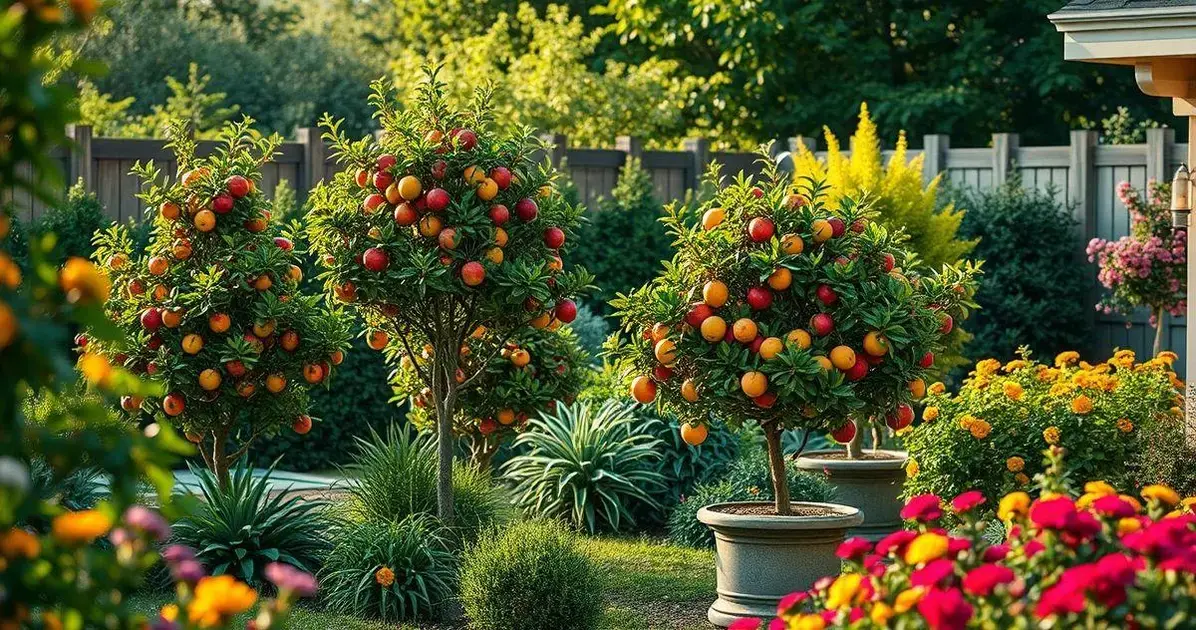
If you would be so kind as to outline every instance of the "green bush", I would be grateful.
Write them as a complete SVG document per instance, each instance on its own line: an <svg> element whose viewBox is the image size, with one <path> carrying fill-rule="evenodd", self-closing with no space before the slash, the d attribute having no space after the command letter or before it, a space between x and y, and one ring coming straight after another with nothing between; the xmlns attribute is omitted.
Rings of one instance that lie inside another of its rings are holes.
<svg viewBox="0 0 1196 630"><path fill-rule="evenodd" d="M184 516L173 525L172 542L193 548L198 558L212 575L230 574L256 587L267 583L264 568L272 562L282 562L308 572L316 571L329 546L327 533L337 523L327 515L327 502L303 499L294 495L287 497L281 492L270 498L270 473L256 479L244 460L233 470L227 487L221 487L211 470L190 466L199 479L201 497Z"/></svg>
<svg viewBox="0 0 1196 630"><path fill-rule="evenodd" d="M579 306L576 320L569 325L577 336L582 348L596 361L602 353L602 348L611 329L605 318L595 312L588 304L583 303Z"/></svg>
<svg viewBox="0 0 1196 630"><path fill-rule="evenodd" d="M640 505L650 509L659 509L655 496L664 489L665 479L659 468L661 442L645 429L631 406L609 399L598 408L586 401L568 405L558 404L555 411L530 420L526 431L515 438L514 447L521 452L503 465L502 474L513 485L516 504L528 514L562 519L592 533L600 530L617 531L636 524L633 509Z"/></svg>
<svg viewBox="0 0 1196 630"><path fill-rule="evenodd" d="M1050 357L1064 350L1088 345L1092 333L1089 296L1091 269L1082 264L1071 264L1082 243L1076 237L1070 209L1055 198L1053 191L1028 190L1016 179L994 190L964 192L961 204L969 208L960 227L960 236L966 239L981 238L972 255L984 261L985 278L975 298L980 307L969 320L968 329L975 337L963 348L966 355L976 358L995 358L1004 362L1015 357L1018 347L1025 345Z"/></svg>
<svg viewBox="0 0 1196 630"><path fill-rule="evenodd" d="M655 198L652 178L637 159L628 159L620 171L617 183L609 197L599 200L597 209L588 214L589 220L580 231L577 247L570 261L592 272L599 290L594 293L594 308L600 315L610 313L607 303L619 293L625 293L645 283L655 276L664 261L672 259L671 239L659 219L664 216L662 203Z"/></svg>
<svg viewBox="0 0 1196 630"><path fill-rule="evenodd" d="M382 434L372 430L369 439L358 439L356 451L351 462L344 471L349 480L350 501L347 510L352 519L362 521L399 521L416 514L434 514L436 510L437 455L434 441L424 436L412 436L410 432L393 425ZM488 474L458 461L454 466L453 485L455 523L449 532L455 541L471 542L482 531L507 520L510 515L509 502L502 489L495 485Z"/></svg>
<svg viewBox="0 0 1196 630"><path fill-rule="evenodd" d="M369 349L362 339L354 339L352 348L346 352L344 362L335 368L329 386L310 389L310 415L316 419L310 432L304 436L285 430L270 438L256 441L250 451L251 460L258 466L266 466L282 457L279 467L295 471L326 471L347 463L354 451L357 437L370 434L372 430L383 430L405 414L406 401L398 405L390 401L390 391L385 385L390 372L381 353ZM311 276L305 269L305 276Z"/></svg>
<svg viewBox="0 0 1196 630"><path fill-rule="evenodd" d="M93 249L92 238L94 233L112 223L111 219L104 214L104 208L95 194L87 191L82 179L70 187L66 200L62 205L43 214L32 225L31 233L36 236L54 233L56 237L54 252L56 258L62 260L72 257L90 258Z"/></svg>
<svg viewBox="0 0 1196 630"><path fill-rule="evenodd" d="M708 438L699 446L690 446L681 437L677 420L672 417L657 418L651 406L636 405L643 429L655 436L661 442L657 449L661 456L659 469L664 478L664 487L655 497L661 506L657 510L637 510L637 518L641 513L646 517L640 520L651 522L660 522L666 519L669 510L686 496L693 493L696 487L726 474L739 454L740 438L721 421L712 421L708 426Z"/></svg>
<svg viewBox="0 0 1196 630"><path fill-rule="evenodd" d="M584 630L596 627L601 613L602 590L598 574L588 559L578 548L576 536L556 521L540 520L519 523L485 538L468 550L462 562L461 597L471 627L488 630Z"/></svg>
<svg viewBox="0 0 1196 630"><path fill-rule="evenodd" d="M728 469L726 475L717 481L697 486L691 496L685 497L670 513L667 525L669 540L675 544L699 548L712 548L714 543L713 534L708 528L697 520L696 514L702 507L717 503L735 501L771 501L773 497L767 455L761 445L754 444L744 450ZM787 467L791 500L796 501L827 502L834 498L834 489L824 477L800 471L791 465Z"/></svg>
<svg viewBox="0 0 1196 630"><path fill-rule="evenodd" d="M435 616L445 602L453 596L457 575L457 559L451 551L448 538L434 517L426 514L411 514L396 521L370 521L349 524L333 532L336 541L327 557L320 578L322 596L329 611L355 617L376 618L388 623Z"/></svg>

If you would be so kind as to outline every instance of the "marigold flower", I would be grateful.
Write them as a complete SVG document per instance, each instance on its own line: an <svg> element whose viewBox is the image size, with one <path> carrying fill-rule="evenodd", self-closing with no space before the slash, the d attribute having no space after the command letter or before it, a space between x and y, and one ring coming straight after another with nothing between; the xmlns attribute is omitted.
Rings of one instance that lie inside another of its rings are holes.
<svg viewBox="0 0 1196 630"><path fill-rule="evenodd" d="M894 610L899 614L904 613L912 609L925 596L927 589L923 587L914 587L899 593L895 599L894 606Z"/></svg>
<svg viewBox="0 0 1196 630"><path fill-rule="evenodd" d="M1133 431L1134 425L1132 421L1127 418L1121 418L1117 420L1116 425L1119 431L1123 433L1129 433Z"/></svg>
<svg viewBox="0 0 1196 630"><path fill-rule="evenodd" d="M1048 393L1052 397L1062 397L1068 395L1078 387L1075 383L1066 381L1060 381L1055 383L1054 383Z"/></svg>
<svg viewBox="0 0 1196 630"><path fill-rule="evenodd" d="M878 602L873 605L869 615L870 620L879 627L887 627L889 621L895 614L894 609L884 602Z"/></svg>
<svg viewBox="0 0 1196 630"><path fill-rule="evenodd" d="M1003 368L1006 373L1011 373L1021 369L1027 366L1028 364L1025 360L1018 359L1007 362Z"/></svg>
<svg viewBox="0 0 1196 630"><path fill-rule="evenodd" d="M395 573L388 567L383 566L375 572L375 581L384 588L388 588L395 582Z"/></svg>
<svg viewBox="0 0 1196 630"><path fill-rule="evenodd" d="M949 541L947 537L938 533L928 532L920 535L911 542L905 551L904 558L906 563L915 565L925 563L943 557L948 553Z"/></svg>
<svg viewBox="0 0 1196 630"><path fill-rule="evenodd" d="M59 275L60 284L69 302L89 302L96 301L101 302L106 300L111 288L110 282L106 276L97 269L95 265L83 258L77 257L70 257L62 268Z"/></svg>
<svg viewBox="0 0 1196 630"><path fill-rule="evenodd" d="M94 510L83 510L81 511L64 513L54 518L51 527L53 537L66 544L87 544L92 542L109 531L112 525L111 519L101 512Z"/></svg>
<svg viewBox="0 0 1196 630"><path fill-rule="evenodd" d="M958 421L959 425L962 429L969 430L971 425L978 420L976 417L971 414L965 414L960 417Z"/></svg>
<svg viewBox="0 0 1196 630"><path fill-rule="evenodd" d="M1015 480L1018 484L1023 486L1029 484L1030 478L1026 474L1022 473L1015 474Z"/></svg>
<svg viewBox="0 0 1196 630"><path fill-rule="evenodd" d="M1129 517L1119 519L1117 523L1117 531L1119 535L1123 535L1137 531L1142 528L1142 522L1137 518Z"/></svg>
<svg viewBox="0 0 1196 630"><path fill-rule="evenodd" d="M1178 358L1178 356L1175 352L1171 351L1163 351L1158 354L1157 358L1162 361L1169 366L1173 364Z"/></svg>
<svg viewBox="0 0 1196 630"><path fill-rule="evenodd" d="M940 394L944 393L946 389L944 383L940 382L935 382L929 386L928 391L932 394Z"/></svg>
<svg viewBox="0 0 1196 630"><path fill-rule="evenodd" d="M841 574L830 586L827 591L826 605L828 609L836 609L858 605L863 578L862 574Z"/></svg>
<svg viewBox="0 0 1196 630"><path fill-rule="evenodd" d="M230 617L243 613L249 609L257 600L257 593L249 586L226 574L226 575L204 577L197 583L192 600L187 605L188 621L202 628L223 627Z"/></svg>
<svg viewBox="0 0 1196 630"><path fill-rule="evenodd" d="M1059 370L1045 366L1039 366L1036 377L1040 382L1050 382L1055 380L1059 375Z"/></svg>
<svg viewBox="0 0 1196 630"><path fill-rule="evenodd" d="M1030 506L1031 500L1027 493L1018 491L1008 494L999 501L997 513L999 518L1005 521L1009 521L1017 517L1024 517L1028 512Z"/></svg>
<svg viewBox="0 0 1196 630"><path fill-rule="evenodd" d="M32 559L40 553L41 545L37 536L21 528L13 527L0 534L0 557L10 561L19 558Z"/></svg>
<svg viewBox="0 0 1196 630"><path fill-rule="evenodd" d="M991 432L992 426L986 421L978 419L968 427L969 431L974 438L979 439L985 439Z"/></svg>
<svg viewBox="0 0 1196 630"><path fill-rule="evenodd" d="M920 466L918 462L914 458L910 458L905 466L905 470L908 477L913 478L919 474L920 470Z"/></svg>
<svg viewBox="0 0 1196 630"><path fill-rule="evenodd" d="M938 407L932 406L927 406L923 411L922 417L925 422L929 422L933 421L939 417L940 413Z"/></svg>
<svg viewBox="0 0 1196 630"><path fill-rule="evenodd" d="M1078 352L1074 351L1065 351L1056 355L1054 363L1056 367L1062 368L1076 363L1080 360L1080 356Z"/></svg>
<svg viewBox="0 0 1196 630"><path fill-rule="evenodd" d="M159 612L159 617L168 622L173 622L177 619L179 611L178 605L174 603L168 603L161 608Z"/></svg>
<svg viewBox="0 0 1196 630"><path fill-rule="evenodd" d="M1012 473L1018 473L1025 469L1025 461L1022 457L1016 456L1007 458L1006 463L1007 470Z"/></svg>
<svg viewBox="0 0 1196 630"><path fill-rule="evenodd" d="M1084 492L1100 496L1112 494L1118 494L1115 488L1103 480L1088 481L1084 486Z"/></svg>
<svg viewBox="0 0 1196 630"><path fill-rule="evenodd" d="M1091 400L1088 396L1081 394L1072 400L1071 405L1071 409L1074 413L1082 415L1090 413L1093 409L1093 404Z"/></svg>
<svg viewBox="0 0 1196 630"><path fill-rule="evenodd" d="M1058 445L1061 439L1061 433L1060 429L1054 426L1049 426L1043 432L1044 439L1050 446Z"/></svg>
<svg viewBox="0 0 1196 630"><path fill-rule="evenodd" d="M995 359L989 358L977 362L975 366L975 373L980 376L989 376L995 374L999 370L1001 366L1000 362Z"/></svg>
<svg viewBox="0 0 1196 630"><path fill-rule="evenodd" d="M1024 388L1018 383L1011 381L1007 381L1002 385L1003 392L1007 398L1016 401L1020 401L1024 395Z"/></svg>
<svg viewBox="0 0 1196 630"><path fill-rule="evenodd" d="M1167 486L1158 484L1145 486L1140 493L1142 497L1148 501L1157 501L1169 507L1177 505L1180 501L1180 497L1174 490Z"/></svg>

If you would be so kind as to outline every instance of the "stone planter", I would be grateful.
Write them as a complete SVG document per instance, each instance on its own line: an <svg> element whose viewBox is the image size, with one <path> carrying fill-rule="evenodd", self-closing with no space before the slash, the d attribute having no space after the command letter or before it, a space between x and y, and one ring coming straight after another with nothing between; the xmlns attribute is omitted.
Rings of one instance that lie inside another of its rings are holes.
<svg viewBox="0 0 1196 630"><path fill-rule="evenodd" d="M794 516L739 514L722 510L733 507L760 506L772 508L771 502L719 503L704 507L697 514L698 520L712 529L715 535L717 598L708 611L709 622L724 628L741 617L772 618L779 600L790 593L810 588L815 581L825 576L839 574L841 561L834 553L850 528L859 525L864 520L859 510L845 505L798 502L793 503ZM816 515L801 515L802 511L818 511Z"/></svg>
<svg viewBox="0 0 1196 630"><path fill-rule="evenodd" d="M837 502L857 508L862 511L864 519L861 525L850 532L851 536L860 536L875 541L903 527L900 515L903 504L900 498L903 484L906 478L905 467L908 455L903 451L865 451L865 459L846 459L844 450L820 450L803 454L796 461L797 468L812 472L825 472L837 490L835 497Z"/></svg>

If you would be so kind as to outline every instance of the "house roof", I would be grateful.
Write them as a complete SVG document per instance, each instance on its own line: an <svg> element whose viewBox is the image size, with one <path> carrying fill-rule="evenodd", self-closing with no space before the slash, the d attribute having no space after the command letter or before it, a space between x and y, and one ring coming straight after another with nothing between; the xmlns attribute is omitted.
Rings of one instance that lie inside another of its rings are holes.
<svg viewBox="0 0 1196 630"><path fill-rule="evenodd" d="M1126 9L1148 9L1190 6L1196 6L1196 0L1073 0L1057 11L1060 13L1086 11L1108 11Z"/></svg>

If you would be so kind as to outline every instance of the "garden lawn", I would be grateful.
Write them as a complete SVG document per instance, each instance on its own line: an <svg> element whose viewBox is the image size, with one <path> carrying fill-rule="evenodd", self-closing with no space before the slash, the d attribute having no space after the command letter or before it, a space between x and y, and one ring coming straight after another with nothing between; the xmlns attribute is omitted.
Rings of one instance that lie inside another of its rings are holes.
<svg viewBox="0 0 1196 630"><path fill-rule="evenodd" d="M596 565L604 578L605 592L604 613L599 627L603 630L657 630L706 627L706 609L714 598L714 562L712 552L673 546L652 538L582 537L581 549ZM295 630L372 630L395 627L387 624L300 607L292 616L289 627ZM131 597L133 606L152 616L168 598L168 593L142 593ZM464 619L449 622L406 624L399 627L404 630L446 630L466 627Z"/></svg>

